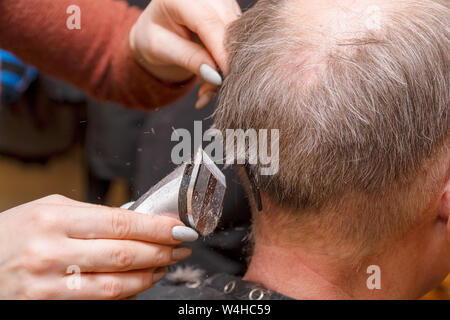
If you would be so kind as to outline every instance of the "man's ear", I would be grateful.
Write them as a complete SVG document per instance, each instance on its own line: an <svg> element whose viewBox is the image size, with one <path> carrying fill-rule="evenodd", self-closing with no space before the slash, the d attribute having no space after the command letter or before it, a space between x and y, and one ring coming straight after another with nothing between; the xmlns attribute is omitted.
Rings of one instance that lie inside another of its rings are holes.
<svg viewBox="0 0 450 320"><path fill-rule="evenodd" d="M449 241L450 239L450 218L449 220L450 214L450 177L447 177L447 180L444 187L444 191L441 199L441 203L439 209L439 219L440 219L447 224L447 231Z"/></svg>

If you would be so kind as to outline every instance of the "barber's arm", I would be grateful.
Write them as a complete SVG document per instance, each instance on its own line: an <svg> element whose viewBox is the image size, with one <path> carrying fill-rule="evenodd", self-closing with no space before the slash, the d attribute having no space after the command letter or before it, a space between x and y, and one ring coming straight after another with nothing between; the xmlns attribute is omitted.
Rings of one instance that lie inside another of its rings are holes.
<svg viewBox="0 0 450 320"><path fill-rule="evenodd" d="M155 108L169 103L189 90L193 75L200 75L200 66L205 64L215 69L216 63L226 72L226 57L222 44L225 25L238 17L240 10L234 0L154 0L144 12L127 6L124 2L108 0L1 0L0 5L0 47L13 53L43 71L71 82L99 99L112 100L130 106L146 108ZM59 196L50 196L0 213L0 298L29 298L44 299L48 298L81 299L124 298L149 288L166 273L164 267L187 257L191 250L180 246L182 242L195 240L197 235L193 230L185 227L179 220L162 216L144 215L121 209L115 209L78 202ZM69 30L65 24L69 16L66 11L73 4L81 9L81 29ZM193 38L195 32L203 45Z"/></svg>
<svg viewBox="0 0 450 320"><path fill-rule="evenodd" d="M154 0L144 12L121 1L105 0L1 0L0 5L0 47L13 53L43 71L72 83L99 99L115 101L124 105L145 108L155 108L171 102L188 91L194 81L189 81L193 75L200 75L200 65L206 64L214 69L217 64L226 72L226 54L222 44L226 25L236 19L240 12L239 7L235 1L223 0L214 1L208 0ZM71 15L67 10L74 5L80 8L80 29L68 29L67 21ZM197 38L195 33L204 45L198 44Z"/></svg>

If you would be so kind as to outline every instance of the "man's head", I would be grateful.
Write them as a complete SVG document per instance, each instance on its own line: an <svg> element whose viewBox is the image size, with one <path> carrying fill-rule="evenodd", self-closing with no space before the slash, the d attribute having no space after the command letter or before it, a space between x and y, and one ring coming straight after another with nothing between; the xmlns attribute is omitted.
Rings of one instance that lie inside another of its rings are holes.
<svg viewBox="0 0 450 320"><path fill-rule="evenodd" d="M255 234L263 237L265 226L280 227L279 232L287 239L308 245L308 239L317 244L317 235L326 234L335 244L350 245L349 255L367 255L389 241L396 241L425 221L436 218L446 222L450 209L450 186L449 182L450 156L450 29L450 6L447 0L388 1L370 0L358 1L261 0L256 6L248 11L230 27L228 42L231 54L230 72L221 91L215 122L219 129L280 129L280 170L274 176L259 176L259 182L265 206L264 212L255 219ZM258 174L257 164L252 170Z"/></svg>

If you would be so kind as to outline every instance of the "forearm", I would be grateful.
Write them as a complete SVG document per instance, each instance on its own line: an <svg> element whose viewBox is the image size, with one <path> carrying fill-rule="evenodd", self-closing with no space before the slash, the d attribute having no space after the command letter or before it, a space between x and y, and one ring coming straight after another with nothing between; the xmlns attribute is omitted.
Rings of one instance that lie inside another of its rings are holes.
<svg viewBox="0 0 450 320"><path fill-rule="evenodd" d="M81 88L96 98L115 101L130 106L151 108L160 106L168 103L185 93L188 88L162 83L137 64L131 52L128 41L128 34L132 26L140 14L140 10L128 7L123 1L100 0L3 0L0 3L0 47L13 52L25 61L36 66L41 70L70 82ZM69 15L65 12L70 5L78 5L81 10L81 29L69 30L66 26L66 21Z"/></svg>

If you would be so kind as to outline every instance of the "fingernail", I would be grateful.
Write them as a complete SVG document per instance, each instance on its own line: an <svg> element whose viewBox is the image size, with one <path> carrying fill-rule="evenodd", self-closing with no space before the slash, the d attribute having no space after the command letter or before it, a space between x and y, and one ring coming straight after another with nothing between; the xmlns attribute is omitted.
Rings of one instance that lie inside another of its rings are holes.
<svg viewBox="0 0 450 320"><path fill-rule="evenodd" d="M196 109L201 109L208 105L214 98L216 95L216 93L211 91L209 91L205 93L200 97L199 98L196 103L195 106Z"/></svg>
<svg viewBox="0 0 450 320"><path fill-rule="evenodd" d="M153 283L160 281L167 273L168 269L167 267L160 267L156 269L155 270L153 274L153 278L152 279Z"/></svg>
<svg viewBox="0 0 450 320"><path fill-rule="evenodd" d="M198 239L198 233L193 229L188 227L182 226L176 226L172 228L172 235L173 239L185 242L192 242Z"/></svg>
<svg viewBox="0 0 450 320"><path fill-rule="evenodd" d="M200 68L200 75L202 76L203 80L210 83L214 85L220 86L222 83L222 79L219 73L208 65L206 64L202 64Z"/></svg>
<svg viewBox="0 0 450 320"><path fill-rule="evenodd" d="M174 248L172 251L172 260L178 261L181 260L185 259L190 256L192 251L189 247L185 247L181 246L181 247Z"/></svg>

